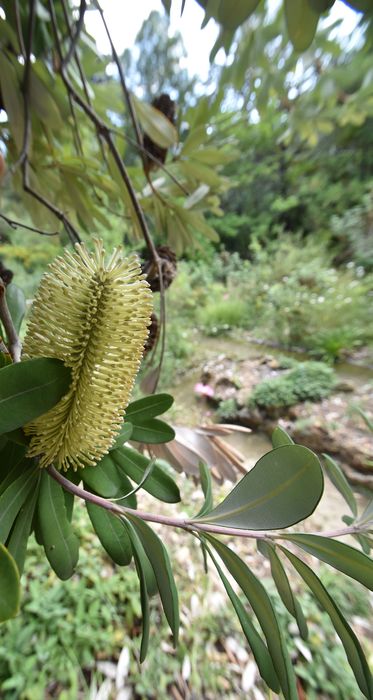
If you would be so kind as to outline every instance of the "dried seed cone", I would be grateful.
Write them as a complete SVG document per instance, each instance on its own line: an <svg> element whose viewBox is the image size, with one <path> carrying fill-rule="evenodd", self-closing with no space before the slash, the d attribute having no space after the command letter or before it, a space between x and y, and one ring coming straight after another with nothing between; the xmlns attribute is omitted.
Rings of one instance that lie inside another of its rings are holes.
<svg viewBox="0 0 373 700"><path fill-rule="evenodd" d="M110 448L121 424L142 356L152 309L151 291L143 276L136 256L123 257L119 248L106 263L102 242L96 241L94 253L89 253L83 245L77 245L75 253L66 253L51 263L42 280L33 305L24 345L24 354L31 358L42 356L61 359L72 370L72 382L68 392L55 407L25 427L25 431L32 436L28 456L40 456L40 465L45 467L53 463L59 469L78 468L96 464Z"/></svg>

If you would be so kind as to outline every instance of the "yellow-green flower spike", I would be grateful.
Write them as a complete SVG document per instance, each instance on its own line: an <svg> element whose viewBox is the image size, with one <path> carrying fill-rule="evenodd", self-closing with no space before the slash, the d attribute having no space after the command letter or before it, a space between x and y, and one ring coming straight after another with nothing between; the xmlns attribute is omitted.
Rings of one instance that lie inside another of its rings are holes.
<svg viewBox="0 0 373 700"><path fill-rule="evenodd" d="M74 253L67 252L49 265L49 269L43 277L34 301L24 344L24 354L30 358L43 356L61 359L72 370L72 382L68 392L55 407L25 427L25 431L32 436L27 456L38 456L43 467L53 464L59 469L78 468L96 464L110 448L119 430L141 360L152 308L152 295L135 255L124 258L119 247L106 263L102 242L95 241L94 253L89 253L84 245L77 245Z"/></svg>

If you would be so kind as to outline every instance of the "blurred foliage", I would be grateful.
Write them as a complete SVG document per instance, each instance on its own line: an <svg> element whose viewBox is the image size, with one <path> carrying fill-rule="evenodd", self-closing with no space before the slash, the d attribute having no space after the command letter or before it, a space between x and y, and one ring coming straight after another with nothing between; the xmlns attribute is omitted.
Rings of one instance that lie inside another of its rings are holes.
<svg viewBox="0 0 373 700"><path fill-rule="evenodd" d="M169 21L165 15L153 10L143 23L136 37L133 48L125 50L121 58L129 88L138 93L141 98L149 102L162 93L168 93L172 99L177 101L179 112L189 103L195 89L196 77L190 77L185 64L186 53L181 34L177 32L171 35L169 28Z"/></svg>
<svg viewBox="0 0 373 700"><path fill-rule="evenodd" d="M304 240L299 236L290 237L283 234L264 247L256 246L252 261L240 260L235 254L230 255L224 252L207 260L185 262L179 266L179 273L168 293L171 343L175 346L178 331L186 333L195 326L196 319L201 330L209 335L216 335L240 328L247 330L255 337L279 344L286 348L301 347L318 357L335 360L363 346L372 344L371 309L373 290L373 276L352 262L336 268L332 263L333 254L324 240L319 237L310 237Z"/></svg>

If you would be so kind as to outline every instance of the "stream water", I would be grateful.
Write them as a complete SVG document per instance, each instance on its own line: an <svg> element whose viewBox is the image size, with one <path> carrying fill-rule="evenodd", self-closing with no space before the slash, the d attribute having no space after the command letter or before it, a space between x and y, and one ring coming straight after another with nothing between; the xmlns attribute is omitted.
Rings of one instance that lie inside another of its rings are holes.
<svg viewBox="0 0 373 700"><path fill-rule="evenodd" d="M197 332L194 341L198 351L198 365L183 375L172 388L172 392L175 398L173 421L178 424L182 424L191 426L203 424L216 420L214 412L205 401L198 398L194 391L194 386L200 379L202 365L206 362L216 359L216 363L222 355L233 360L241 360L249 358L261 357L265 355L293 357L298 360L310 360L309 356L298 352L293 352L256 343L244 336L205 337ZM270 440L266 434L258 432L246 434L235 433L227 440L245 456L247 468L251 468L256 462L271 446ZM339 379L359 388L364 386L373 381L373 370L368 367L347 362L341 362L334 367Z"/></svg>

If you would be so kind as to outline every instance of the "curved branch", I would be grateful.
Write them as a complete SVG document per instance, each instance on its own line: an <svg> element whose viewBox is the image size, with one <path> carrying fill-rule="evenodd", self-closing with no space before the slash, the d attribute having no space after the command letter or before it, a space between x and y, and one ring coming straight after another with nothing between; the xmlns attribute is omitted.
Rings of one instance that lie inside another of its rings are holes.
<svg viewBox="0 0 373 700"><path fill-rule="evenodd" d="M32 226L16 220L12 219L0 212L0 218L4 220L10 227L14 229L21 228L46 236L53 236L60 235L58 231L53 232L49 232L44 230L37 227Z"/></svg>
<svg viewBox="0 0 373 700"><path fill-rule="evenodd" d="M182 529L187 531L193 534L207 532L227 536L235 536L257 540L261 539L280 540L290 538L288 533L278 533L263 531L246 530L201 523L192 519L184 519L165 516L135 509L121 506L111 501L90 492L74 484L53 467L49 466L47 471L51 477L67 491L80 498L103 508L119 516L133 515L145 521L152 522ZM365 529L357 526L351 526L336 531L317 533L307 533L310 534L321 534L325 537L339 537L363 532Z"/></svg>

